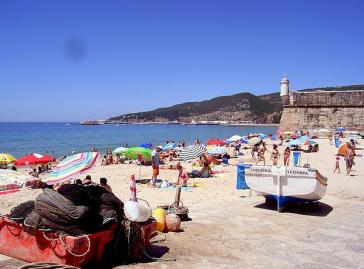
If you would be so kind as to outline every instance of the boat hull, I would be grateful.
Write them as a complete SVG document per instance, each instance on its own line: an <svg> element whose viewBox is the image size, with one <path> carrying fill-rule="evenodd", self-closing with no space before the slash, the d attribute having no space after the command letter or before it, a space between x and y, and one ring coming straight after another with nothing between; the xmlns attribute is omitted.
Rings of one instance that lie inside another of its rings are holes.
<svg viewBox="0 0 364 269"><path fill-rule="evenodd" d="M316 169L297 167L287 167L283 166L281 167L273 166L252 166L245 169L245 177L247 186L256 192L260 195L264 196L268 199L275 199L277 202L277 207L278 211L282 211L284 207L290 203L299 202L310 202L320 200L325 194L327 186L327 178L323 177Z"/></svg>

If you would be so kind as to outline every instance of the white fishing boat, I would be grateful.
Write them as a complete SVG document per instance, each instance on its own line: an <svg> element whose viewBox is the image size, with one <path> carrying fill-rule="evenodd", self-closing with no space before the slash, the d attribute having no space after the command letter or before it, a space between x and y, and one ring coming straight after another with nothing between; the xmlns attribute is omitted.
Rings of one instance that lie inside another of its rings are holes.
<svg viewBox="0 0 364 269"><path fill-rule="evenodd" d="M320 200L325 194L327 186L327 178L321 175L316 169L300 167L272 166L261 166L255 165L245 168L245 180L248 187L256 192L260 195L265 196L267 200L275 199L277 202L277 207L278 211L282 211L285 206L289 203L296 202L310 202Z"/></svg>

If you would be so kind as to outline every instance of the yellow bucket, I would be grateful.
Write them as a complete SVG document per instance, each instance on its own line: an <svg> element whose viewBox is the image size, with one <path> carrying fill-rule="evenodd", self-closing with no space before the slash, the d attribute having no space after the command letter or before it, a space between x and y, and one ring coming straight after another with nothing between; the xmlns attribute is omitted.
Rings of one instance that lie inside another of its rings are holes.
<svg viewBox="0 0 364 269"><path fill-rule="evenodd" d="M165 228L165 219L167 212L162 208L155 208L152 213L152 217L156 220L157 224L156 227L157 231L163 232Z"/></svg>

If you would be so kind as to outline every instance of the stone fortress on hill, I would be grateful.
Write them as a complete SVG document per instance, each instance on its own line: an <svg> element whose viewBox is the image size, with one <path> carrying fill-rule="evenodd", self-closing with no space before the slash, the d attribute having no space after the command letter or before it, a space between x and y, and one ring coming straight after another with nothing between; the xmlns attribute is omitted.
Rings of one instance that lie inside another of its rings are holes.
<svg viewBox="0 0 364 269"><path fill-rule="evenodd" d="M279 128L281 130L314 129L326 128L330 130L340 127L359 130L364 130L364 90L350 91L327 91L323 90L311 91L289 91L289 79L285 76L281 81L281 89L280 94L283 107L282 115Z"/></svg>

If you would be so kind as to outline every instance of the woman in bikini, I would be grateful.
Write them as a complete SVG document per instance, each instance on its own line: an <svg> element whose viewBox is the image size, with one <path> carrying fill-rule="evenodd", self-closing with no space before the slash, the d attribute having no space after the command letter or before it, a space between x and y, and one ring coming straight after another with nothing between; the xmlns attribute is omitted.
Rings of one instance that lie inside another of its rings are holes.
<svg viewBox="0 0 364 269"><path fill-rule="evenodd" d="M285 147L287 148L284 150L284 166L289 166L290 154L291 152L289 147Z"/></svg>
<svg viewBox="0 0 364 269"><path fill-rule="evenodd" d="M274 166L276 166L278 162L279 156L279 152L277 148L277 145L273 145L273 149L271 155L271 159L273 163Z"/></svg>

